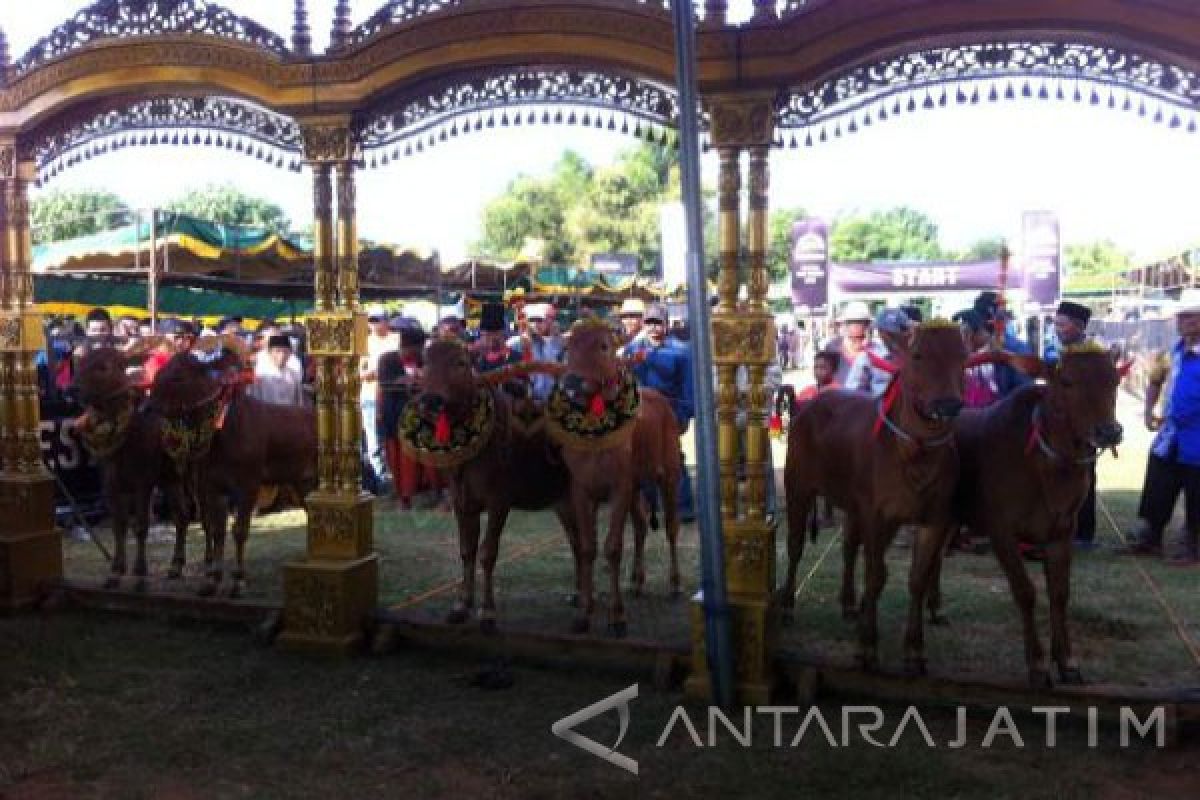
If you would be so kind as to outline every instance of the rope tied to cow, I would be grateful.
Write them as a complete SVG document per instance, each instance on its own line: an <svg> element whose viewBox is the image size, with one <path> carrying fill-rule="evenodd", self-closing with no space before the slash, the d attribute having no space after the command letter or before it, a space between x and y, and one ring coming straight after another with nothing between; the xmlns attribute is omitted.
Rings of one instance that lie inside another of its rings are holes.
<svg viewBox="0 0 1200 800"><path fill-rule="evenodd" d="M869 363L874 367L888 373L892 376L887 388L876 404L876 420L872 429L872 437L878 439L881 430L885 427L901 440L923 449L928 449L942 446L953 440L953 429L935 439L923 440L905 431L888 417L902 396L902 385L899 379L900 367L869 350L866 353Z"/></svg>
<svg viewBox="0 0 1200 800"><path fill-rule="evenodd" d="M1032 455L1035 447L1052 462L1067 462L1083 466L1094 464L1100 456L1100 451L1095 448L1090 448L1091 454L1080 458L1070 459L1054 450L1045 437L1042 424L1043 416L1042 406L1040 402L1033 408L1025 451L1025 455Z"/></svg>

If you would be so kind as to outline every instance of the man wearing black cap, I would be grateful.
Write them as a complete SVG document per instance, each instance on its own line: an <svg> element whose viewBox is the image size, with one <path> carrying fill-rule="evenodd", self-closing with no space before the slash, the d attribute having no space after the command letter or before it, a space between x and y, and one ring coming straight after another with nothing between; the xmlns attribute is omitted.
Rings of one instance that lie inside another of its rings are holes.
<svg viewBox="0 0 1200 800"><path fill-rule="evenodd" d="M998 397L1005 397L1018 387L1030 382L1031 379L1008 364L997 364L993 366ZM993 331L999 314L999 294L994 291L984 291L974 300L973 309L983 321L988 331ZM1007 320L999 322L1004 325L1004 350L1016 354L1030 354L1030 349L1025 343L1010 332L1007 327Z"/></svg>
<svg viewBox="0 0 1200 800"><path fill-rule="evenodd" d="M289 361L293 356L291 339L280 332L269 336L266 345L267 359L256 359L255 374L255 382L250 388L249 393L265 403L294 406L303 406L305 402L302 377L301 373L289 366Z"/></svg>
<svg viewBox="0 0 1200 800"><path fill-rule="evenodd" d="M481 315L480 336L475 352L475 368L479 373L489 372L520 361L520 354L507 346L506 328L504 306L500 303L490 302L484 304Z"/></svg>
<svg viewBox="0 0 1200 800"><path fill-rule="evenodd" d="M1056 363L1059 357L1060 348L1081 344L1086 341L1087 337L1086 329L1092 313L1090 309L1080 304L1064 300L1057 308L1054 323L1056 343L1051 352L1047 352L1045 360L1050 363Z"/></svg>
<svg viewBox="0 0 1200 800"><path fill-rule="evenodd" d="M1065 348L1081 344L1088 340L1086 329L1092 313L1090 309L1080 304L1064 300L1057 308L1054 320L1055 342L1045 353L1044 361L1049 364L1057 364ZM1091 477L1089 491L1078 515L1075 537L1075 545L1081 549L1092 549L1095 544L1095 515L1096 497L1095 490L1096 476L1094 463L1091 468Z"/></svg>

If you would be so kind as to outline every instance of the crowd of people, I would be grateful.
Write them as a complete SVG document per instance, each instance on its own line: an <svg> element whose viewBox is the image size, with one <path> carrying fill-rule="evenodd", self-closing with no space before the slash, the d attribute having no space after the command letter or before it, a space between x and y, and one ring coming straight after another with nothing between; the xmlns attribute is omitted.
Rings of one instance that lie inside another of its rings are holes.
<svg viewBox="0 0 1200 800"><path fill-rule="evenodd" d="M437 508L449 508L446 486L438 474L405 455L397 440L397 424L421 377L423 349L430 335L459 337L469 344L476 371L484 373L526 360L558 362L565 360L566 338L553 305L535 302L525 307L526 328L521 331L501 303L484 304L478 330L469 332L461 315L448 312L430 332L414 317L388 314L381 305L368 308L367 353L360 365L365 487L379 496L393 496L397 509L412 509L419 494L430 493ZM112 315L97 307L81 321L57 320L48 328L50 346L37 357L39 387L44 396L69 390L82 349L99 345L132 348L155 332L159 336L141 365L141 380L147 386L174 353L189 352L202 360L217 357L215 352L194 350L198 337L214 334L243 338L253 356L254 381L247 391L265 403L301 405L313 403L313 366L303 351L303 329L265 319L251 331L234 315L211 326L180 318L163 319L154 332L148 319ZM1145 401L1145 426L1157 434L1148 459L1134 543L1121 551L1137 555L1162 554L1164 531L1181 491L1185 496L1186 519L1183 546L1174 561L1196 564L1200 534L1200 308L1186 308L1177 315L1179 341L1154 364ZM796 392L783 384L783 371L809 342L798 330L781 330L779 362L767 369L766 386L776 421L782 410L835 387L883 395L891 378L876 359L893 360L899 345L923 316L917 307L887 308L873 316L864 302L848 302L837 317L837 332L811 356L813 383ZM666 306L628 299L616 313L622 356L630 357L639 384L662 392L669 400L684 434L695 415L692 378L693 362L685 323L671 319ZM964 382L964 406L978 409L998 402L1031 379L1006 363L990 363L970 368ZM1001 306L996 292L982 292L970 307L954 315L970 353L994 348ZM1043 356L1048 364L1057 362L1061 349L1088 341L1089 308L1063 301L1054 318L1055 340ZM1087 550L1095 545L1095 480L1077 521L1076 546ZM695 519L695 501L691 478L685 466L679 493L681 520ZM525 378L532 399L543 404L553 388L554 377L535 373ZM1026 354L1030 349L1010 331L1007 319L1001 322L1006 351ZM767 479L768 514L775 514L775 480ZM742 396L748 393L748 373L743 367L736 376ZM744 401L739 410L739 427L744 431L748 416Z"/></svg>

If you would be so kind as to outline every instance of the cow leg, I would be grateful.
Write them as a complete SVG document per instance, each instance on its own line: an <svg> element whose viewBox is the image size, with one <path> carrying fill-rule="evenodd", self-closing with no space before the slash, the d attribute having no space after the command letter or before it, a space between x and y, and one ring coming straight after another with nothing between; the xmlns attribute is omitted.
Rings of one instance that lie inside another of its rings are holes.
<svg viewBox="0 0 1200 800"><path fill-rule="evenodd" d="M1068 684L1083 684L1083 679L1077 661L1073 658L1067 621L1067 610L1070 588L1071 547L1073 536L1058 537L1046 546L1046 558L1044 565L1047 586L1051 632L1051 655L1058 668L1060 682Z"/></svg>
<svg viewBox="0 0 1200 800"><path fill-rule="evenodd" d="M798 566L804 551L807 523L816 495L793 491L787 493L787 508L788 526L787 549L788 568L783 584L777 591L776 602L782 613L783 621L787 623L793 621Z"/></svg>
<svg viewBox="0 0 1200 800"><path fill-rule="evenodd" d="M461 624L467 621L471 610L474 606L476 569L476 561L480 537L480 524L479 511L473 509L469 511L455 502L455 513L459 536L460 557L462 565L462 579L458 598L447 616L447 622L453 624Z"/></svg>
<svg viewBox="0 0 1200 800"><path fill-rule="evenodd" d="M632 486L626 491L615 490L610 500L610 516L608 532L605 543L606 557L609 568L610 593L608 629L610 634L617 637L623 637L626 633L627 627L620 583L620 568L623 552L624 527L633 497Z"/></svg>
<svg viewBox="0 0 1200 800"><path fill-rule="evenodd" d="M647 520L644 506L637 490L635 489L629 512L634 533L634 555L632 560L631 579L633 594L639 597L643 594L645 581L644 551L648 528Z"/></svg>
<svg viewBox="0 0 1200 800"><path fill-rule="evenodd" d="M232 582L230 590L230 597L239 597L244 589L245 581L245 550L251 523L260 487L256 485L246 488L238 498L234 521L233 533L236 551L236 564L231 576Z"/></svg>
<svg viewBox="0 0 1200 800"><path fill-rule="evenodd" d="M958 523L952 523L940 527L934 532L938 535L933 543L936 549L936 555L926 587L926 600L925 604L929 614L929 623L935 625L945 625L948 621L942 612L943 595L941 589L941 578L944 561L950 542L959 528Z"/></svg>
<svg viewBox="0 0 1200 800"><path fill-rule="evenodd" d="M228 520L228 503L223 493L219 491L208 491L202 507L202 515L205 519L206 533L211 540L212 558L207 567L206 579L199 592L200 596L210 596L215 594L223 576L225 539Z"/></svg>
<svg viewBox="0 0 1200 800"><path fill-rule="evenodd" d="M129 501L126 494L111 490L109 497L111 507L112 523L114 538L114 553L111 566L111 573L104 583L105 588L118 588L121 579L127 571L127 562L126 541L128 522L128 509Z"/></svg>
<svg viewBox="0 0 1200 800"><path fill-rule="evenodd" d="M186 560L186 542L188 527L188 512L186 496L182 485L178 483L170 483L164 490L170 515L174 523L175 529L175 539L174 550L170 568L167 574L168 579L174 580L182 577Z"/></svg>
<svg viewBox="0 0 1200 800"><path fill-rule="evenodd" d="M905 639L905 672L915 675L924 675L926 671L926 660L924 656L924 610L926 593L932 590L931 584L942 556L942 526L922 526L917 529L909 575L909 592L910 596Z"/></svg>
<svg viewBox="0 0 1200 800"><path fill-rule="evenodd" d="M146 545L148 534L150 504L152 500L152 487L139 487L133 494L133 506L132 513L134 534L136 543L136 554L133 572L137 579L135 583L135 591L144 592L147 587L148 568L146 554Z"/></svg>
<svg viewBox="0 0 1200 800"><path fill-rule="evenodd" d="M580 603L580 592L581 568L579 542L580 531L576 522L572 505L568 497L567 501L558 503L555 507L555 512L562 526L572 553L574 568L574 591L567 599L568 604L574 607L578 607Z"/></svg>
<svg viewBox="0 0 1200 800"><path fill-rule="evenodd" d="M857 618L859 611L856 598L857 594L855 581L856 563L862 541L861 529L856 517L847 512L843 528L843 572L840 598L843 620L853 620Z"/></svg>
<svg viewBox="0 0 1200 800"><path fill-rule="evenodd" d="M988 531L993 549L1008 580L1013 597L1021 617L1025 651L1030 683L1033 688L1048 688L1051 683L1045 658L1035 625L1034 612L1036 590L1028 575L1018 548L1018 542L1016 536L997 536Z"/></svg>
<svg viewBox="0 0 1200 800"><path fill-rule="evenodd" d="M670 596L672 600L678 600L681 596L681 575L679 566L677 549L679 529L679 515L677 502L678 482L678 477L669 476L666 480L660 482L660 491L662 495L664 504L665 530L669 549L670 565Z"/></svg>
<svg viewBox="0 0 1200 800"><path fill-rule="evenodd" d="M585 633L589 631L594 607L594 565L597 547L596 514L597 503L590 497L585 488L572 486L572 499L578 533L578 548L579 578L578 585L580 597L572 627L572 633Z"/></svg>
<svg viewBox="0 0 1200 800"><path fill-rule="evenodd" d="M864 534L862 538L865 572L864 587L858 622L859 628L859 648L857 659L862 669L872 672L878 668L878 643L877 610L879 598L886 583L887 571L885 559L886 549L898 527L894 525L875 523L869 526L863 525L860 529Z"/></svg>
<svg viewBox="0 0 1200 800"><path fill-rule="evenodd" d="M498 545L509 511L508 507L503 507L489 510L485 537L480 555L483 569L483 601L480 611L480 628L485 633L493 633L496 629L496 608L494 590L494 571L498 556Z"/></svg>

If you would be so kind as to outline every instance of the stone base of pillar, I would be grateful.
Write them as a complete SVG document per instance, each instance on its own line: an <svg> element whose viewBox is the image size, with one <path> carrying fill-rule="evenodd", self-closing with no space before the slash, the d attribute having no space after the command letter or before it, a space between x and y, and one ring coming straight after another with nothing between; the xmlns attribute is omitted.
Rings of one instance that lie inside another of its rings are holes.
<svg viewBox="0 0 1200 800"><path fill-rule="evenodd" d="M772 659L776 632L775 613L770 603L750 601L742 598L730 598L731 634L734 651L734 694L736 703L747 706L766 705L771 702L776 682ZM706 651L704 609L702 596L699 592L693 600L691 609L692 649L692 671L685 685L685 692L689 699L700 702L711 702L713 698Z"/></svg>
<svg viewBox="0 0 1200 800"><path fill-rule="evenodd" d="M283 631L275 641L283 649L333 655L346 655L357 650L364 644L367 619L376 606L378 594L378 555L373 553L365 557L351 560L329 561L314 560L289 564L284 566L284 608Z"/></svg>
<svg viewBox="0 0 1200 800"><path fill-rule="evenodd" d="M13 610L33 604L45 585L61 580L63 574L62 533L55 528L54 480L48 475L6 475L0 478L0 610Z"/></svg>

